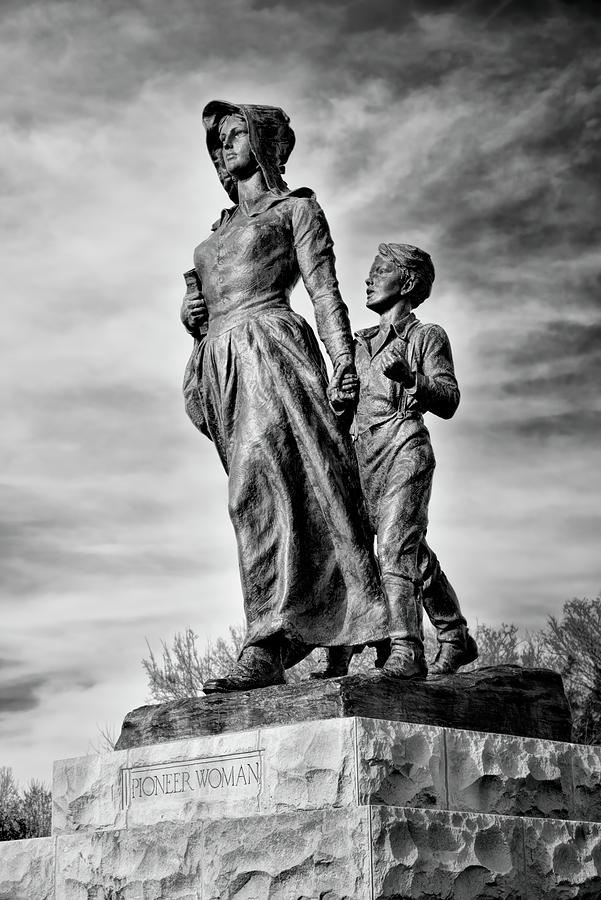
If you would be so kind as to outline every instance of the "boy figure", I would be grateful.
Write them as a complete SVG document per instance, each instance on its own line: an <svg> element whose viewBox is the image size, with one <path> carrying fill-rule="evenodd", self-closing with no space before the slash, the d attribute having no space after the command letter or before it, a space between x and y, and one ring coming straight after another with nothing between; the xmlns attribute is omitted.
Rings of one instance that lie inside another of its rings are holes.
<svg viewBox="0 0 601 900"><path fill-rule="evenodd" d="M449 339L440 325L421 323L412 311L429 296L435 273L430 256L419 248L404 244L382 243L367 278L367 307L380 315L379 325L357 332L356 355L359 395L353 431L361 482L371 526L377 538L377 552L383 586L387 597L390 623L390 653L383 665L384 674L397 678L425 678L427 673L423 644L422 603L437 631L438 653L430 669L430 674L449 674L477 658L478 650L459 608L458 598L425 539L428 520L428 510L435 460L423 413L430 412L448 420L457 410L460 396L455 376ZM351 653L344 658L344 648L331 648L327 674L344 674ZM346 376L343 390L352 391L354 376ZM377 664L381 665L386 651L379 647Z"/></svg>

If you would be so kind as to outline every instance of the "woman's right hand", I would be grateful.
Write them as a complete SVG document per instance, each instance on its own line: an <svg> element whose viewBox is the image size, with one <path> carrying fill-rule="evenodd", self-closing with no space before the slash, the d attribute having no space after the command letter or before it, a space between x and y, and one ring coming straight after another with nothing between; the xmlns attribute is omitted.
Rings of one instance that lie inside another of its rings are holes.
<svg viewBox="0 0 601 900"><path fill-rule="evenodd" d="M208 323L208 313L206 305L201 289L201 284L195 269L192 269L184 273L184 277L187 289L180 312L180 318L186 329L191 335L198 338L206 330Z"/></svg>
<svg viewBox="0 0 601 900"><path fill-rule="evenodd" d="M198 292L194 295L186 294L181 307L180 316L182 322L189 333L197 337L201 332L205 331L208 323L208 313L204 297Z"/></svg>

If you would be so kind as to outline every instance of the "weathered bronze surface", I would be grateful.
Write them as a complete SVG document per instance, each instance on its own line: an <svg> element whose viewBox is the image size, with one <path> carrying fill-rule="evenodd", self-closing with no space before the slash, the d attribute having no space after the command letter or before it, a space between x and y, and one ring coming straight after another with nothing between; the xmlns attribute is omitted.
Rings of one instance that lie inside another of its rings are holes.
<svg viewBox="0 0 601 900"><path fill-rule="evenodd" d="M571 717L561 678L557 673L542 669L523 669L517 666L500 666L419 681L398 682L378 673L272 687L240 693L234 696L216 695L142 707L131 712L125 718L116 750L203 735L312 720L353 716L412 722L463 729L567 741L571 740Z"/></svg>
<svg viewBox="0 0 601 900"><path fill-rule="evenodd" d="M310 189L288 190L281 174L295 140L287 115L275 107L234 105L217 101L207 105L203 116L209 152L219 176L235 205L223 211L210 236L195 249L193 272L186 274L188 289L181 318L194 339L194 349L186 371L184 390L187 411L197 428L213 441L229 479L229 511L236 533L247 626L246 646L260 645L264 658L256 684L281 681L280 655L293 645L296 658L304 647L373 641L386 634L386 609L377 577L370 536L360 507L356 465L350 441L332 407L342 414L353 404L356 391L343 389L343 378L355 374L353 342L346 308L338 289L332 240L324 214ZM329 383L315 336L306 321L290 308L290 291L301 276L314 306L318 331L335 368ZM242 654L241 667L214 689L225 690L252 687L254 662Z"/></svg>

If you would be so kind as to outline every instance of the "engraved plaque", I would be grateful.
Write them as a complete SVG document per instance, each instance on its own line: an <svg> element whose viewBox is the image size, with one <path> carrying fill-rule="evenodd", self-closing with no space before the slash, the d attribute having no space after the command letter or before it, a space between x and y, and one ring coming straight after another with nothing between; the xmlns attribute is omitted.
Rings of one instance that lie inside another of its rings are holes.
<svg viewBox="0 0 601 900"><path fill-rule="evenodd" d="M192 797L204 801L256 797L260 792L263 780L262 751L249 752L203 758L193 760L128 767L121 769L121 803L123 808L149 801L160 802L161 798L180 796L184 798Z"/></svg>

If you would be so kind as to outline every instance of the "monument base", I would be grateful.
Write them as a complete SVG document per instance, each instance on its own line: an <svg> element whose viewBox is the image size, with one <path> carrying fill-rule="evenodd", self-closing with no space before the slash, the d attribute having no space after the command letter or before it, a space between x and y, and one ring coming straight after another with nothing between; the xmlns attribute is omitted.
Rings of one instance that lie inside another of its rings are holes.
<svg viewBox="0 0 601 900"><path fill-rule="evenodd" d="M601 897L601 749L567 743L363 717L343 717L183 739L55 763L53 790L53 837L0 844L0 900L321 900L407 898L418 900L475 900L479 898L527 900Z"/></svg>

